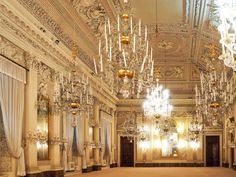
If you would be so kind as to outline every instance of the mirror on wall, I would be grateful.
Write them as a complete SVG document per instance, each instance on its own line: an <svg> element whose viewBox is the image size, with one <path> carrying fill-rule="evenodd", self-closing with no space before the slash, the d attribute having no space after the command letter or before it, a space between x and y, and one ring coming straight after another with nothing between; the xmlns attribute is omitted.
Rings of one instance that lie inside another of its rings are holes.
<svg viewBox="0 0 236 177"><path fill-rule="evenodd" d="M94 129L91 125L91 127L89 127L89 142L93 145L94 143ZM94 148L92 148L96 145L93 146L90 146L89 153L90 159L93 159L94 157Z"/></svg>
<svg viewBox="0 0 236 177"><path fill-rule="evenodd" d="M168 135L163 135L162 137L162 141L161 156L164 157L177 157L178 155L178 151L177 147L178 141L178 135L177 133L173 133L171 134L167 136Z"/></svg>
<svg viewBox="0 0 236 177"><path fill-rule="evenodd" d="M40 161L49 159L48 136L49 117L49 104L48 87L47 83L43 80L41 80L38 85L37 105L37 139L38 137L37 146L37 159Z"/></svg>
<svg viewBox="0 0 236 177"><path fill-rule="evenodd" d="M161 145L162 143L161 152L161 156L164 157L178 157L178 147L177 149L179 139L178 137L176 121L172 119L166 119L163 124L162 127L163 131L161 137Z"/></svg>

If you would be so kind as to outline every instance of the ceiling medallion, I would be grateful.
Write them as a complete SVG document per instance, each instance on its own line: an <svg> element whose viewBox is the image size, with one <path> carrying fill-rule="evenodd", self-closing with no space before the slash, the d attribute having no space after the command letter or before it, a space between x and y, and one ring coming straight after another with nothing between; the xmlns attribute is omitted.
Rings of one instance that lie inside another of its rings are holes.
<svg viewBox="0 0 236 177"><path fill-rule="evenodd" d="M157 44L157 47L161 49L166 49L164 50L172 49L174 44L174 43L169 41L163 40Z"/></svg>

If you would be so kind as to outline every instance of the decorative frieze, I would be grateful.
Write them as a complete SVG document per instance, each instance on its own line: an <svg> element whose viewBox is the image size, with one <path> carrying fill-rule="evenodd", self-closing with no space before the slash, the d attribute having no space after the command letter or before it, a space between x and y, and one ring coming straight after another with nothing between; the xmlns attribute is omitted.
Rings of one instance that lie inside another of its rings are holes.
<svg viewBox="0 0 236 177"><path fill-rule="evenodd" d="M0 36L0 54L8 58L21 65L22 66L26 67L26 61L24 55L25 57L25 53L24 50L23 50L12 43L2 36Z"/></svg>
<svg viewBox="0 0 236 177"><path fill-rule="evenodd" d="M160 69L161 76L161 80L185 80L186 73L186 69L185 66L181 65L161 65L160 67L160 64L158 68ZM155 72L156 73L158 70L155 71Z"/></svg>
<svg viewBox="0 0 236 177"><path fill-rule="evenodd" d="M0 19L2 20L2 24L3 24L17 36L18 38L23 40L40 52L47 56L45 56L45 58L49 58L47 57L53 58L54 62L58 64L59 65L65 65L62 63L67 63L71 61L70 59L63 55L51 44L42 37L34 30L30 27L23 21L3 5L0 5ZM26 33L21 32L23 29ZM50 53L47 52L46 49L50 51ZM17 26L19 28L16 28L16 24Z"/></svg>
<svg viewBox="0 0 236 177"><path fill-rule="evenodd" d="M111 115L112 115L113 111L112 112L112 108L111 108L104 103L100 103L99 108L100 106L100 110L101 110Z"/></svg>
<svg viewBox="0 0 236 177"><path fill-rule="evenodd" d="M74 42L69 35L65 33L62 29L60 25L56 23L52 17L36 2L38 1L30 0L19 0L17 1L21 4L43 24L48 29L66 46L70 49ZM80 48L78 48L78 54L79 58L91 68L93 67L92 63L87 54Z"/></svg>

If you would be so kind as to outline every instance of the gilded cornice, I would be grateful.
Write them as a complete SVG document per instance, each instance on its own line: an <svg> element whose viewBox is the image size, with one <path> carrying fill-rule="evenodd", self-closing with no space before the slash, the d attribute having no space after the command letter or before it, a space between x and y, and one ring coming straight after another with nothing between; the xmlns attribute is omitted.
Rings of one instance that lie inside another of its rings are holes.
<svg viewBox="0 0 236 177"><path fill-rule="evenodd" d="M76 42L72 40L70 35L65 33L64 32L61 27L36 1L30 0L18 0L18 2L22 5L36 18L49 30L69 49L73 46L73 42ZM79 47L78 50L78 56L88 67L92 68L93 66L91 61L88 55Z"/></svg>

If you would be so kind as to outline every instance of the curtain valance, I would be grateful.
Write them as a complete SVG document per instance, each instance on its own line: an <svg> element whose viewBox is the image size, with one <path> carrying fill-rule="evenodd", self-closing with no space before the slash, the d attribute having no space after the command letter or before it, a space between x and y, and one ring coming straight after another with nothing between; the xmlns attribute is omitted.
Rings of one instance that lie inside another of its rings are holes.
<svg viewBox="0 0 236 177"><path fill-rule="evenodd" d="M0 56L0 73L2 73L14 79L24 83L25 85L26 83L26 71L25 69L10 61L2 56Z"/></svg>

